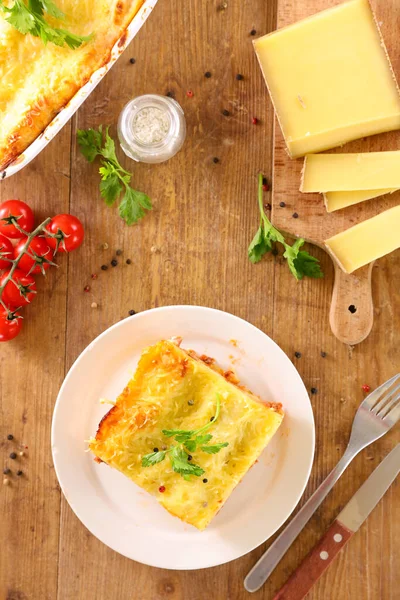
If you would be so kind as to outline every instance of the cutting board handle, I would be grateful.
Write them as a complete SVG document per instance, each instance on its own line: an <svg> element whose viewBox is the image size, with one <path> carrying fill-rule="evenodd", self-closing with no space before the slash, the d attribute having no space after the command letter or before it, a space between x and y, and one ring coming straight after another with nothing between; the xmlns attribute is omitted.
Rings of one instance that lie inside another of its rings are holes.
<svg viewBox="0 0 400 600"><path fill-rule="evenodd" d="M331 328L335 336L341 341L350 345L354 345L363 341L369 334L372 328L373 322L373 305L371 287L371 275L373 263L356 271L349 275L346 274L335 264L335 278L330 313L330 322Z"/></svg>

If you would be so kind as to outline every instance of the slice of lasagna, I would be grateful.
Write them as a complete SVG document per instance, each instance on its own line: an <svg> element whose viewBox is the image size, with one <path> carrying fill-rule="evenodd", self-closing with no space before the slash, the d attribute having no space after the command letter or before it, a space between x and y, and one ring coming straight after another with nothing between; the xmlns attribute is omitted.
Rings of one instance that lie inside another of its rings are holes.
<svg viewBox="0 0 400 600"><path fill-rule="evenodd" d="M95 438L90 439L89 445L97 460L117 469L155 497L172 514L202 530L208 525L276 432L283 419L281 404L265 403L241 386L231 371L224 372L215 365L213 360L182 349L174 341L161 341L143 351L135 374L112 408L102 419Z"/></svg>
<svg viewBox="0 0 400 600"><path fill-rule="evenodd" d="M22 34L3 18L3 13L0 14L0 171L17 158L44 129L61 109L66 106L71 98L90 78L94 71L103 66L110 57L113 46L121 37L145 0L56 0L56 5L65 15L64 19L46 17L53 26L66 29L77 35L86 36L93 34L92 39L78 48L60 47L50 42L45 44L41 38Z"/></svg>

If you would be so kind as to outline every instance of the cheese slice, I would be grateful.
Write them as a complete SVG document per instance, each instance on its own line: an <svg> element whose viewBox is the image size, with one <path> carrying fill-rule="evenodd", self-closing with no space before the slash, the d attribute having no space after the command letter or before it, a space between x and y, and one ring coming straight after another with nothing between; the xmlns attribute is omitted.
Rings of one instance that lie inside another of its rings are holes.
<svg viewBox="0 0 400 600"><path fill-rule="evenodd" d="M400 188L400 151L385 152L358 153L346 154L312 154L305 157L300 191L305 192L360 191L369 191L373 189L394 188Z"/></svg>
<svg viewBox="0 0 400 600"><path fill-rule="evenodd" d="M397 190L397 188L388 188L384 189L367 190L327 192L323 194L327 212L331 212L351 206L367 200L391 193Z"/></svg>
<svg viewBox="0 0 400 600"><path fill-rule="evenodd" d="M331 148L361 137L400 128L400 99L398 86L377 24L372 13L368 0L351 0L258 39L253 44L281 126L290 155L296 157Z"/></svg>
<svg viewBox="0 0 400 600"><path fill-rule="evenodd" d="M355 270L395 250L400 247L400 205L399 205L352 227L336 235L325 241L325 245L330 253L342 269L347 273L351 273Z"/></svg>

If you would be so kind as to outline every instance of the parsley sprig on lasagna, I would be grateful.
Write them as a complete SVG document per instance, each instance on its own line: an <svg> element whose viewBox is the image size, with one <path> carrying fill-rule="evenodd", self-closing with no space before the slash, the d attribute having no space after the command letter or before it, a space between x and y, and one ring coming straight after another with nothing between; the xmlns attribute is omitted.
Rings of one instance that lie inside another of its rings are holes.
<svg viewBox="0 0 400 600"><path fill-rule="evenodd" d="M208 454L216 454L223 448L228 446L228 442L211 445L207 443L214 437L210 434L204 434L218 419L220 411L220 397L217 393L216 413L207 424L196 430L162 430L162 433L169 438L173 438L180 445L172 445L169 449L152 452L142 457L142 467L148 467L161 462L169 455L171 465L173 470L178 473L186 480L190 480L190 475L201 476L206 471L192 461L192 456L188 452L192 453L199 449Z"/></svg>
<svg viewBox="0 0 400 600"><path fill-rule="evenodd" d="M80 47L83 43L92 40L93 34L86 36L79 36L65 29L54 27L44 18L45 14L60 20L64 19L65 15L52 0L28 0L27 4L22 0L15 0L11 6L6 6L2 0L0 0L0 9L3 13L6 21L21 33L25 35L28 34L41 38L45 45L50 42L58 46L67 46L73 49Z"/></svg>

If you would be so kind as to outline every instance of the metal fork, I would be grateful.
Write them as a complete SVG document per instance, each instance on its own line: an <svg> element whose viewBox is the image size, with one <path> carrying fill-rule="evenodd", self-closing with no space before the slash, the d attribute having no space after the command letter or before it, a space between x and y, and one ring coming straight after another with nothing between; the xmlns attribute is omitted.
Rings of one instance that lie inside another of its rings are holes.
<svg viewBox="0 0 400 600"><path fill-rule="evenodd" d="M366 397L359 407L354 419L349 442L344 454L336 466L288 525L250 571L244 581L244 588L250 592L255 592L264 584L281 559L352 460L361 450L384 435L396 424L400 417L400 372L383 384Z"/></svg>

